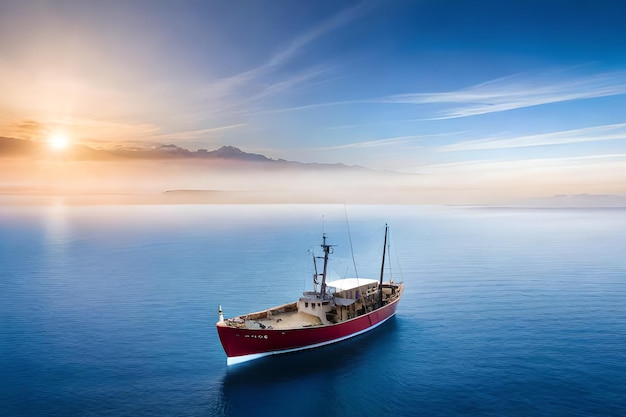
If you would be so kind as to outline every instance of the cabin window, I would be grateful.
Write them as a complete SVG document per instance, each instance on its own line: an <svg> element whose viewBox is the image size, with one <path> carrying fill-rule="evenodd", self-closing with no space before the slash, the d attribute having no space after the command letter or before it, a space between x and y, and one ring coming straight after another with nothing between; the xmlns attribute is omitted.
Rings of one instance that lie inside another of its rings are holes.
<svg viewBox="0 0 626 417"><path fill-rule="evenodd" d="M321 303L324 305L328 305L330 303L328 301L326 302Z"/></svg>
<svg viewBox="0 0 626 417"><path fill-rule="evenodd" d="M312 309L315 309L315 303L312 303Z"/></svg>
<svg viewBox="0 0 626 417"><path fill-rule="evenodd" d="M305 307L308 308L309 304L308 306L308 302L305 302Z"/></svg>

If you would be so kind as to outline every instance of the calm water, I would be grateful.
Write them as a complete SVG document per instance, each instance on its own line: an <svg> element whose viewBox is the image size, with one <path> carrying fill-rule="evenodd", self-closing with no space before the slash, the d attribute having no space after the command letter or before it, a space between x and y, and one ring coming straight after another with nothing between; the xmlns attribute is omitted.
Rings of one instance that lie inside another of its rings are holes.
<svg viewBox="0 0 626 417"><path fill-rule="evenodd" d="M8 416L151 416L322 416L452 416L457 415L530 416L626 416L626 210L533 210L359 206L348 206L349 231L343 206L182 206L68 207L60 204L42 207L0 206L0 414ZM214 328L220 303L228 317L292 300L311 285L311 248L318 244L323 229L337 246L331 266L336 276L355 275L348 237L351 233L358 275L377 277L385 221L391 225L392 274L407 285L396 318L368 334L325 348L275 357L228 369Z"/></svg>

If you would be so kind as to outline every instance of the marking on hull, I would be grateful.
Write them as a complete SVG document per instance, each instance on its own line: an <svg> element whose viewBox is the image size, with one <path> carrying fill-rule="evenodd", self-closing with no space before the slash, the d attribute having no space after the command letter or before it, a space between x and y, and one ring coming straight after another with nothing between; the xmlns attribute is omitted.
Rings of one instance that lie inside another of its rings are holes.
<svg viewBox="0 0 626 417"><path fill-rule="evenodd" d="M231 357L227 357L227 365L229 366L238 364L268 356L278 354L287 353L309 349L323 346L338 342L357 336L373 329L381 325L391 318L395 316L395 312L388 317L372 326L360 331L335 339L315 344L289 349L257 353Z"/></svg>

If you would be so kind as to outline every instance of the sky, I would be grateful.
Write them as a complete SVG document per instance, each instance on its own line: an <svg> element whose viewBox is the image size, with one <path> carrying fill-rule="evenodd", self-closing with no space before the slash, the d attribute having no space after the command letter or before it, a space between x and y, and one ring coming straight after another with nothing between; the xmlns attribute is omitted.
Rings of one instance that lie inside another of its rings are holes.
<svg viewBox="0 0 626 417"><path fill-rule="evenodd" d="M0 136L44 142L59 134L70 142L99 149L152 147L169 143L193 150L235 146L245 151L299 162L340 163L414 175L413 192L438 189L464 196L468 202L572 193L626 193L626 3L618 0L544 0L474 1L470 0L360 1L207 0L197 1L64 1L2 0L0 12ZM13 176L4 171L4 186L30 170L28 166L11 166ZM193 186L203 187L196 174ZM186 187L183 181L166 185Z"/></svg>

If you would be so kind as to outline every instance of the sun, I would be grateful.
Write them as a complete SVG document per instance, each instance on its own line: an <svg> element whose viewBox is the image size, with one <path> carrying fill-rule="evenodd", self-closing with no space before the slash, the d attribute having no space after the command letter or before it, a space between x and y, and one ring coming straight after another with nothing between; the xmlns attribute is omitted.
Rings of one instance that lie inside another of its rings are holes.
<svg viewBox="0 0 626 417"><path fill-rule="evenodd" d="M58 133L54 133L48 137L48 144L52 150L56 151L60 151L64 150L68 147L70 142L69 139L66 135Z"/></svg>

